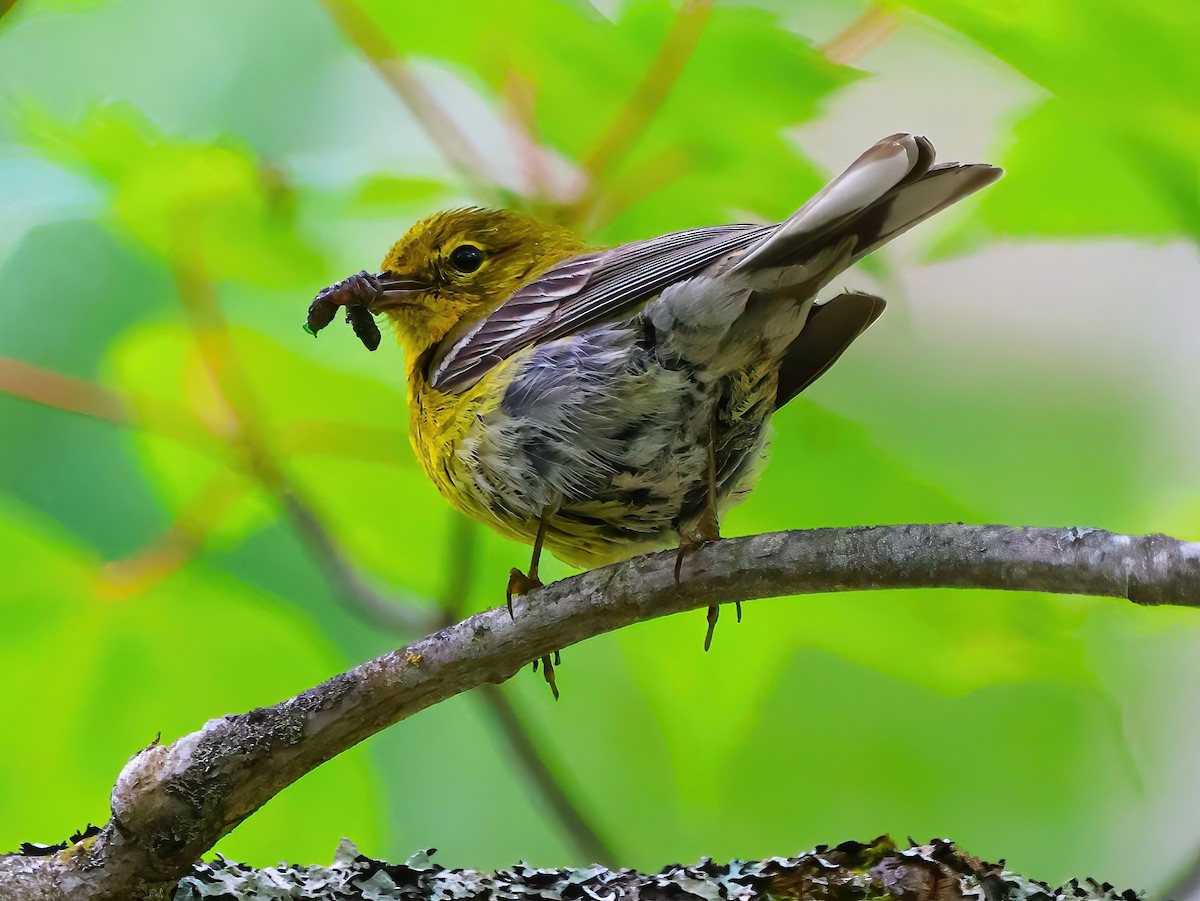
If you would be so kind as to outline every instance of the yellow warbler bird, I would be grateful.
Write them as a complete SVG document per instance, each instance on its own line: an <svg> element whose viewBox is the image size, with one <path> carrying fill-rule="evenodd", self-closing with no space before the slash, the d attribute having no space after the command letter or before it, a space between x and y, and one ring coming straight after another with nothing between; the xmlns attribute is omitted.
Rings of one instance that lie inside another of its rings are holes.
<svg viewBox="0 0 1200 901"><path fill-rule="evenodd" d="M719 537L720 516L751 489L766 454L771 415L823 374L884 309L882 298L850 292L816 306L816 292L851 264L929 216L997 179L1002 170L986 165L934 164L934 146L924 137L900 134L882 139L785 222L696 228L607 249L592 249L570 231L514 212L467 209L439 213L414 225L388 252L379 274L360 273L322 291L309 309L306 328L315 335L343 306L357 334L372 351L380 340L372 315L387 315L406 356L411 442L421 465L443 495L462 512L534 547L529 571L512 570L508 599L538 585L538 560L543 545L567 563L592 567L677 543L681 555ZM718 611L710 607L706 649Z"/></svg>

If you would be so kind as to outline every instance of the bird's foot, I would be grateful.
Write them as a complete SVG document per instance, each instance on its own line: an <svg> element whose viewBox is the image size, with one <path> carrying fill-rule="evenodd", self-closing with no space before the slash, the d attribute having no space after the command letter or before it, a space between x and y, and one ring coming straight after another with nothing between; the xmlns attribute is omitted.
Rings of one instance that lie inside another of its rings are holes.
<svg viewBox="0 0 1200 901"><path fill-rule="evenodd" d="M715 516L705 516L693 529L681 533L675 564L674 573L675 583L679 583L681 579L681 570L685 559L705 546L720 539L719 527Z"/></svg>
<svg viewBox="0 0 1200 901"><path fill-rule="evenodd" d="M674 574L676 583L680 582L682 566L685 559L703 547L720 539L719 528L715 512L707 510L694 529L681 534L681 539L676 558ZM719 606L714 605L707 608L707 628L704 644L705 652L710 649L715 627L719 617ZM737 621L741 622L742 615L740 601L736 605Z"/></svg>
<svg viewBox="0 0 1200 901"><path fill-rule="evenodd" d="M556 702L560 696L556 682L555 667L561 665L561 652L557 651L552 655L546 655L533 662L532 667L533 671L537 672L540 662L544 678L550 689Z"/></svg>
<svg viewBox="0 0 1200 901"><path fill-rule="evenodd" d="M521 595L540 587L544 584L535 574L527 575L515 567L510 570L506 596L509 615L515 619L512 601L514 596ZM559 700L560 694L556 682L555 667L561 664L561 652L557 651L552 655L546 655L533 662L532 667L536 673L540 664L544 678L550 689L555 700Z"/></svg>
<svg viewBox="0 0 1200 901"><path fill-rule="evenodd" d="M536 574L527 575L515 567L511 569L506 592L506 602L510 618L514 618L513 603L514 596L523 595L537 588L542 587L544 583L540 581Z"/></svg>

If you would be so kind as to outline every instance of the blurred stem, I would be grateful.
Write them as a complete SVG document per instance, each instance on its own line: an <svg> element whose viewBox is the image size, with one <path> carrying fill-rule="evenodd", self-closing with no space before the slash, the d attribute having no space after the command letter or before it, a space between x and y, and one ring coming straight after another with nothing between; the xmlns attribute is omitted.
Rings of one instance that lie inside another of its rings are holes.
<svg viewBox="0 0 1200 901"><path fill-rule="evenodd" d="M12 358L0 358L0 391L21 399L125 426L136 425L131 411L123 399L114 392L83 380L53 372Z"/></svg>
<svg viewBox="0 0 1200 901"><path fill-rule="evenodd" d="M476 151L468 138L457 126L366 12L353 0L320 0L323 6L345 39L358 49L411 113L446 159L477 195L487 197L493 194L487 179L485 161Z"/></svg>
<svg viewBox="0 0 1200 901"><path fill-rule="evenodd" d="M656 56L638 87L608 129L580 163L586 180L582 194L571 210L571 224L579 225L586 221L602 193L604 181L624 156L628 155L651 122L678 79L695 50L711 16L712 0L684 0Z"/></svg>
<svg viewBox="0 0 1200 901"><path fill-rule="evenodd" d="M172 271L203 362L216 389L226 405L249 470L278 503L300 537L337 598L353 610L376 623L398 631L420 631L432 625L428 616L415 608L391 602L375 593L361 580L309 501L285 473L269 443L262 409L229 336L228 328L211 284L195 251L196 244L181 239L172 258Z"/></svg>
<svg viewBox="0 0 1200 901"><path fill-rule="evenodd" d="M421 634L434 626L434 618L419 606L386 599L367 586L326 529L314 510L294 489L279 496L279 501L334 593L356 614L373 625L400 635Z"/></svg>
<svg viewBox="0 0 1200 901"><path fill-rule="evenodd" d="M223 520L235 503L247 496L249 484L237 471L222 468L209 478L176 516L170 528L155 541L132 556L107 562L101 567L100 580L104 595L109 598L123 598L146 591L178 570L193 558L205 544L215 524Z"/></svg>
<svg viewBox="0 0 1200 901"><path fill-rule="evenodd" d="M284 424L276 432L277 443L286 458L301 455L319 455L401 467L411 467L415 462L410 450L406 433L402 430L350 422L305 420Z"/></svg>
<svg viewBox="0 0 1200 901"><path fill-rule="evenodd" d="M593 862L615 863L616 857L555 773L560 770L551 765L513 700L498 685L481 685L478 694L492 717L518 766L534 789L541 797L578 853ZM448 543L447 585L442 595L441 608L442 628L448 628L464 616L470 589L477 569L478 525L464 516L456 515L452 520ZM497 597L501 585L497 580Z"/></svg>
<svg viewBox="0 0 1200 901"><path fill-rule="evenodd" d="M476 551L479 526L465 515L452 515L448 543L447 563L448 571L447 583L442 595L440 606L442 628L452 625L464 617L468 598L476 569Z"/></svg>
<svg viewBox="0 0 1200 901"><path fill-rule="evenodd" d="M216 459L226 459L226 436L215 435L186 408L148 396L120 392L76 377L68 376L16 359L0 357L0 393L46 407L169 438ZM407 441L403 431L353 423L318 421L300 421L289 424L280 431L280 444L289 455L321 455L405 467L413 462L406 453Z"/></svg>
<svg viewBox="0 0 1200 901"><path fill-rule="evenodd" d="M542 213L541 207L547 206L552 217L565 201L564 192L552 179L548 159L548 152L540 134L536 119L536 84L511 67L506 71L500 97L503 118L508 130L517 166L531 212Z"/></svg>
<svg viewBox="0 0 1200 901"><path fill-rule="evenodd" d="M538 744L533 741L530 731L510 697L498 685L488 684L480 687L479 692L524 773L548 805L578 852L590 863L616 864L617 857L613 850L598 833L566 791L547 762Z"/></svg>
<svg viewBox="0 0 1200 901"><path fill-rule="evenodd" d="M221 449L217 438L199 423L182 407L147 397L131 397L84 380L54 372L19 360L0 357L0 392L30 402L108 422L127 428L142 428L173 439L206 453L214 454ZM137 416L138 409L153 415Z"/></svg>
<svg viewBox="0 0 1200 901"><path fill-rule="evenodd" d="M819 49L828 61L837 65L851 66L857 63L871 51L885 42L899 27L899 19L895 13L876 3L871 5L844 29Z"/></svg>

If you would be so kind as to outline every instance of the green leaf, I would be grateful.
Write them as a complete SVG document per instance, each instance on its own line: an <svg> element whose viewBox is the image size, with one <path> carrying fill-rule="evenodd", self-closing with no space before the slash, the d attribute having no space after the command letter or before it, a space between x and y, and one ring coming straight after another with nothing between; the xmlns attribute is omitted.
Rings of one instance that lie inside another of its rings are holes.
<svg viewBox="0 0 1200 901"><path fill-rule="evenodd" d="M606 240L642 237L672 228L725 221L732 215L782 216L796 208L820 182L813 169L784 136L785 129L814 117L831 93L861 76L857 71L831 64L803 38L781 27L775 14L745 6L715 6L698 44L643 133L632 135L605 182L623 217L602 231ZM486 94L498 99L512 82L537 86L532 108L540 138L569 159L582 160L623 113L671 30L677 7L667 2L627 3L611 21L574 5L547 3L498 5L481 0L467 0L456 8L456 28L445 29L443 11L432 5L373 2L365 4L402 54L435 59L466 71Z"/></svg>
<svg viewBox="0 0 1200 901"><path fill-rule="evenodd" d="M214 278L238 278L260 285L297 284L318 278L318 255L295 232L292 222L292 189L281 173L233 142L195 143L166 137L131 106L118 104L95 108L77 123L62 122L29 101L19 119L26 142L61 164L81 169L109 187L111 213L120 226L161 257L175 262L185 255L199 259Z"/></svg>
<svg viewBox="0 0 1200 901"><path fill-rule="evenodd" d="M371 216L393 216L397 209L407 210L418 204L431 204L446 197L449 192L448 186L441 181L432 178L408 177L379 174L362 180L352 194L348 211Z"/></svg>
<svg viewBox="0 0 1200 901"><path fill-rule="evenodd" d="M1174 210L1156 193L1147 191L1144 175L1115 146L1095 139L1094 132L1077 119L1069 105L1057 98L1042 103L1014 127L1012 148L1005 156L1006 176L980 195L976 215L942 236L929 250L927 259L938 260L976 250L983 242L999 238L1046 239L1068 236L1084 239L1128 237L1162 241L1178 236L1180 226Z"/></svg>
<svg viewBox="0 0 1200 901"><path fill-rule="evenodd" d="M257 396L257 404L246 413L255 417L254 427L276 437L271 446L284 465L309 476L313 495L340 498L361 489L380 497L379 484L392 485L397 479L395 467L412 470L412 456L401 424L402 397L379 381L355 376L301 355L249 329L234 328L229 335L238 366ZM213 446L193 447L159 434L155 417L163 404L221 432L234 429L226 401L217 390L191 333L179 326L159 323L127 331L112 347L109 368L115 383L132 393L147 429L135 433L134 443L149 480L171 511L191 510L206 493L217 521L205 521L207 539L225 546L274 519L278 514L259 481L245 471L245 462L237 453L213 454ZM356 515L352 519L377 536L387 536L388 528L371 517ZM353 480L343 477L352 460L370 468Z"/></svg>
<svg viewBox="0 0 1200 901"><path fill-rule="evenodd" d="M1114 205L1128 197L1131 179L1152 199L1133 203L1133 233L1144 234L1149 220L1156 235L1173 233L1200 238L1200 177L1195 148L1200 145L1200 59L1194 51L1200 30L1200 6L1168 0L1104 0L1016 0L1006 3L977 3L970 0L906 0L905 5L947 23L1052 93L1056 105L1026 128L1026 138L1033 134L1031 149L1017 148L1018 160L1027 165L1038 164L1039 174L1029 176L1043 186L1064 177L1072 190L1043 196L1037 206L1025 209L1027 220L1046 219L1046 228L1077 228L1080 223L1112 221ZM1046 140L1057 126L1046 119L1063 113L1062 131L1052 136L1068 140L1065 147ZM1088 198L1079 191L1084 172L1098 175ZM1058 214L1057 206L1069 203L1081 204L1079 218ZM1117 181L1117 197L1108 197L1109 177ZM1084 235L1096 234L1095 228L1085 226ZM1081 172L1063 172L1064 164Z"/></svg>

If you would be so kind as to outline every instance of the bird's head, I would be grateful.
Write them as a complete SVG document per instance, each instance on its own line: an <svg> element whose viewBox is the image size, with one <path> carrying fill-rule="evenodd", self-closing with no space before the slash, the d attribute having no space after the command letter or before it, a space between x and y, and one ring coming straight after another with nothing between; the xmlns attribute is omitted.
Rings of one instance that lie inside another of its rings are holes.
<svg viewBox="0 0 1200 901"><path fill-rule="evenodd" d="M566 228L544 223L518 212L476 209L461 209L435 214L415 224L387 253L377 280L381 289L366 305L371 313L388 315L409 358L414 360L458 325L484 317L521 287L564 259L585 249L582 241Z"/></svg>

